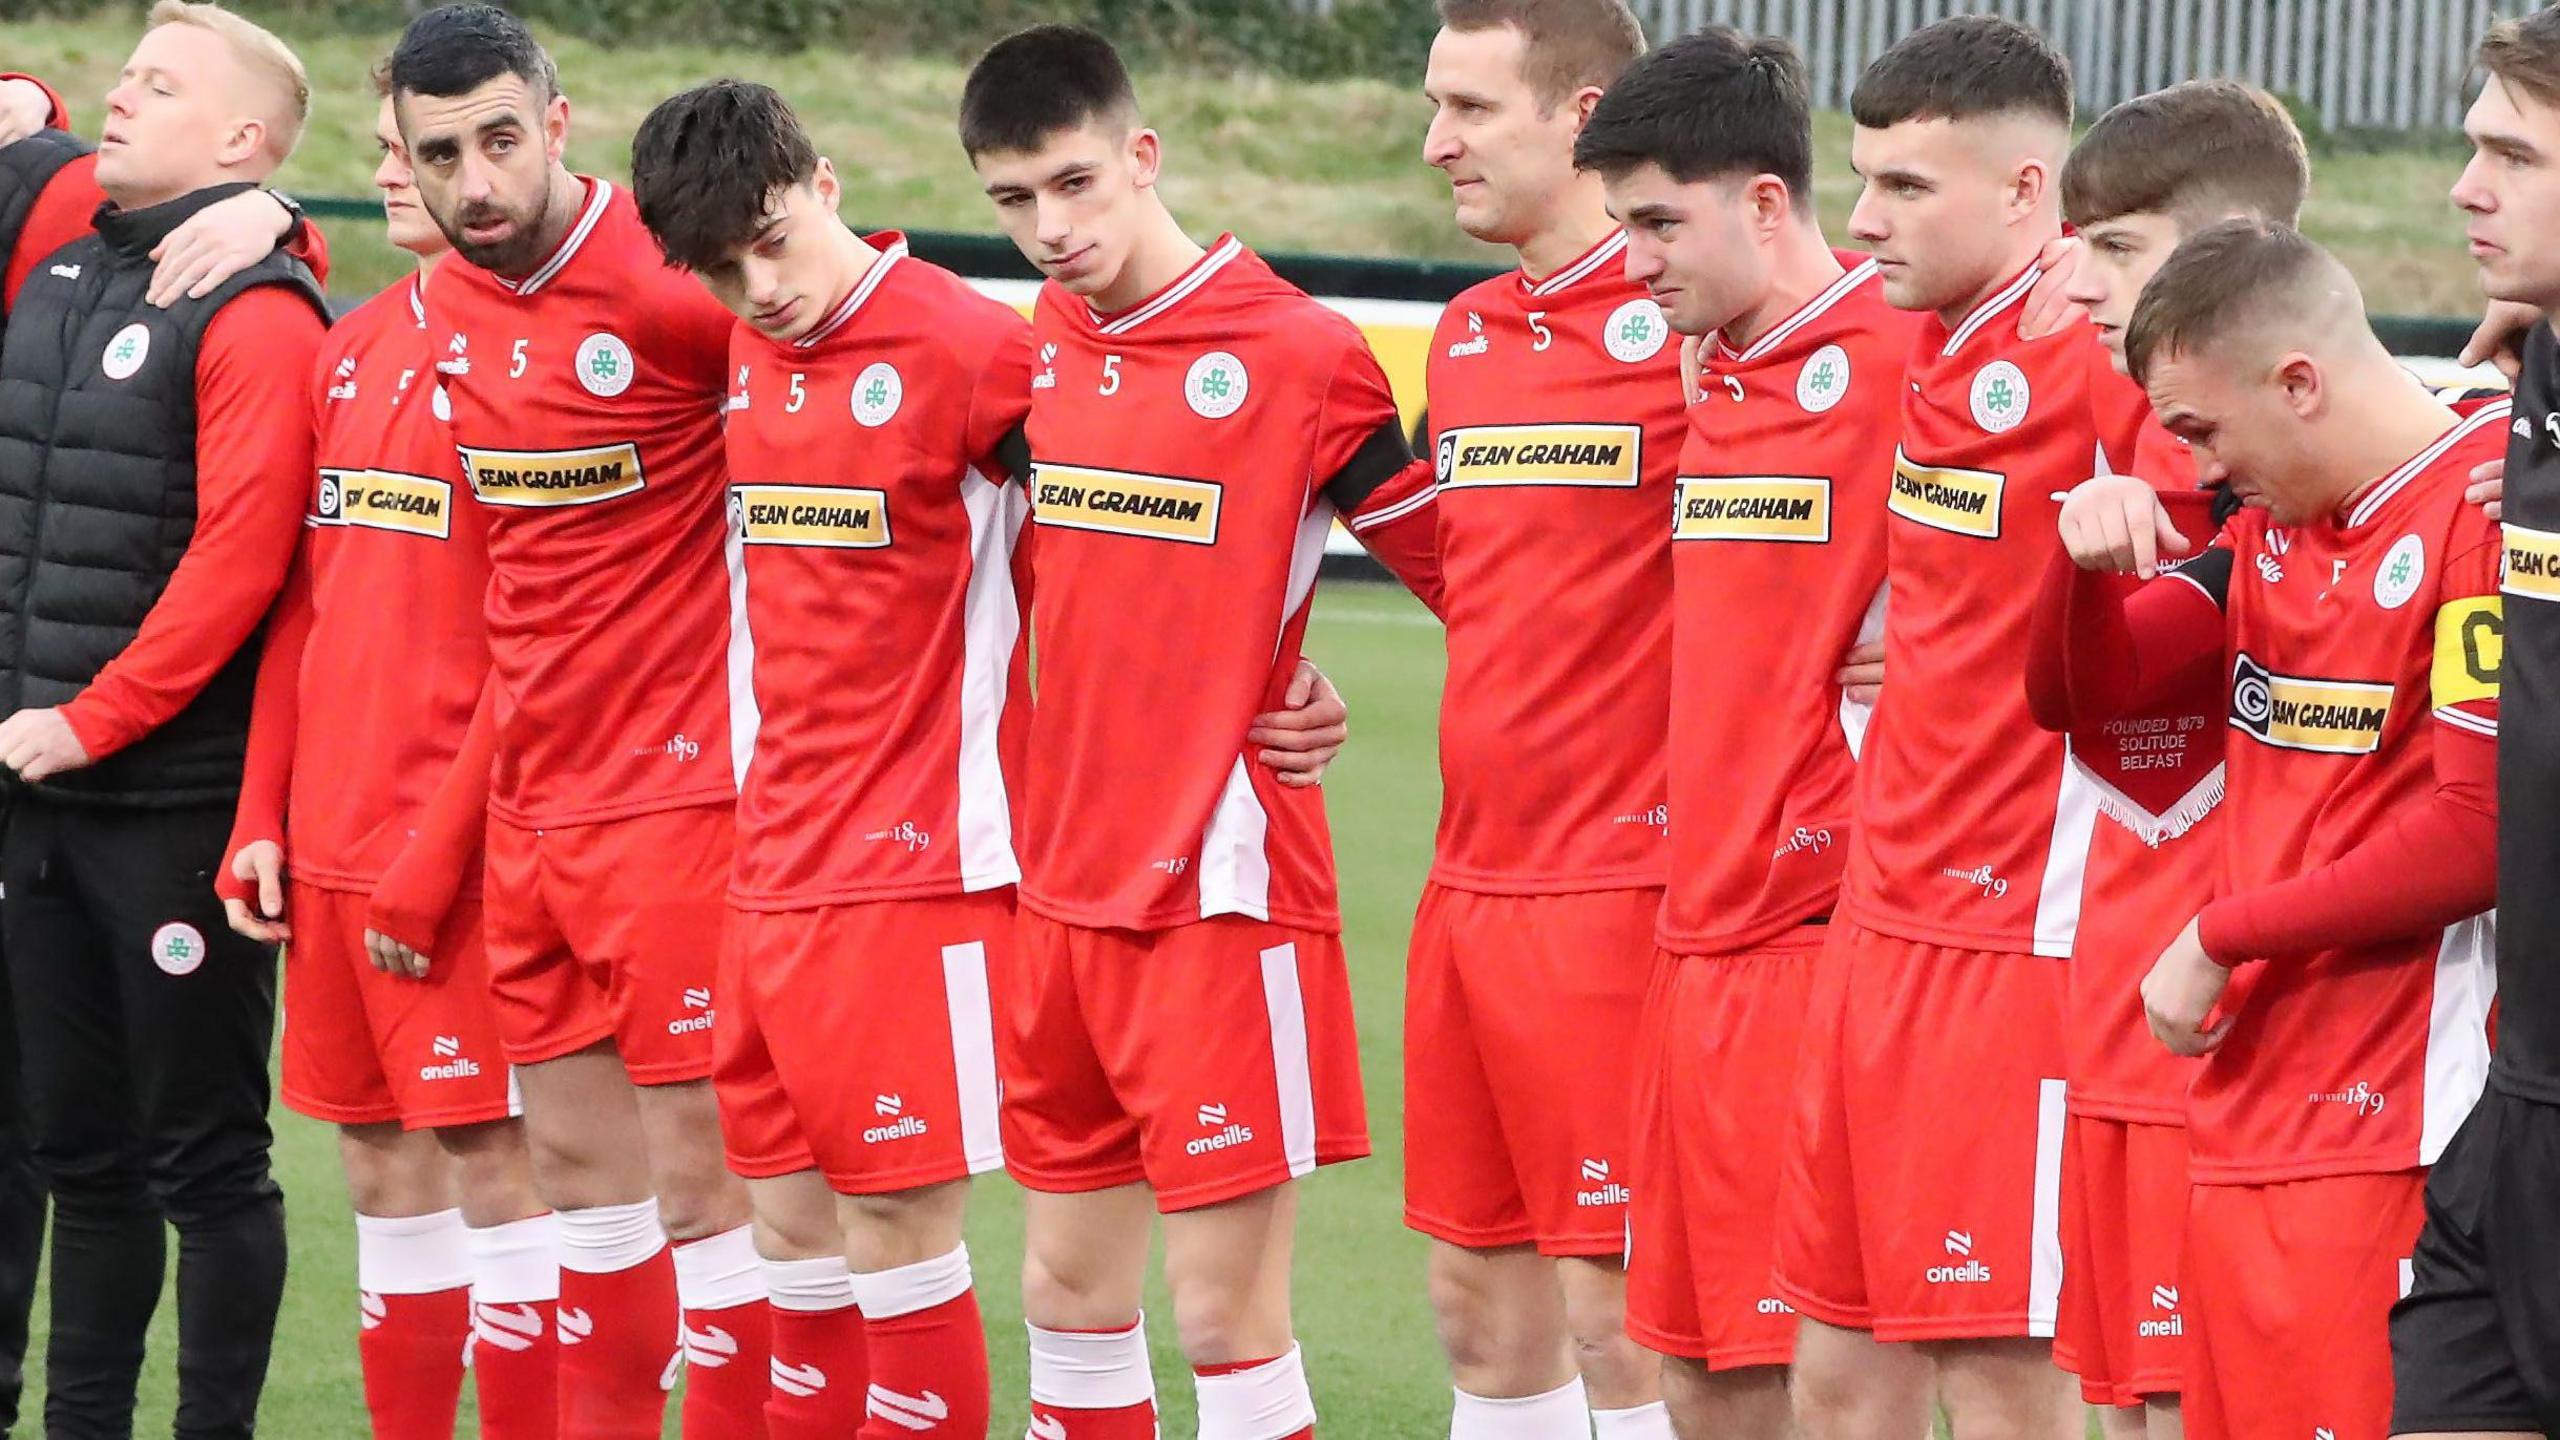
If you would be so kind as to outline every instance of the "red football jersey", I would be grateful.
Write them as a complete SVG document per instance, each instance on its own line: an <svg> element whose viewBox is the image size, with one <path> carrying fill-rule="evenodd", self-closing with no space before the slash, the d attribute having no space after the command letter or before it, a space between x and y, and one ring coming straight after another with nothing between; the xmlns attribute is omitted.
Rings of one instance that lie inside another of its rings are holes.
<svg viewBox="0 0 2560 1440"><path fill-rule="evenodd" d="M728 668L730 590L724 557L725 473L720 430L731 316L690 276L668 267L625 192L590 178L584 210L556 253L528 277L504 278L455 259L431 287L427 312L438 371L467 480L490 514L489 636L500 704L491 811L526 827L601 821L730 798Z"/></svg>
<svg viewBox="0 0 2560 1440"><path fill-rule="evenodd" d="M1862 760L1843 910L1861 925L1910 940L1999 952L2067 956L2074 938L2097 796L2069 763L2065 741L2035 727L2022 686L2032 605L2049 555L2061 496L2094 473L2122 468L2146 407L2133 385L2113 372L2085 322L2033 342L2017 338L2017 309L2040 273L2031 267L1952 329L1934 315L1922 320L1909 367L1889 505L1886 672L1889 676Z"/></svg>
<svg viewBox="0 0 2560 1440"><path fill-rule="evenodd" d="M1670 871L1657 942L1673 953L1722 953L1749 948L1834 907L1849 841L1855 756L1868 722L1867 707L1848 703L1835 677L1843 653L1881 630L1884 611L1886 501L1904 379L1917 319L1884 304L1875 265L1863 263L1738 354L1719 342L1704 357L1700 400L1689 408L1671 531L1674 560L1670 782Z"/></svg>
<svg viewBox="0 0 2560 1440"><path fill-rule="evenodd" d="M768 910L951 894L1012 885L1019 877L1006 775L1016 769L1028 701L1012 555L1025 513L1023 494L992 456L1029 407L1029 325L943 268L907 257L902 236L873 237L881 257L840 305L803 339L778 344L743 323L735 327L727 435L732 523L744 540L740 645L750 656L751 686L740 696L741 774L733 902Z"/></svg>
<svg viewBox="0 0 2560 1440"><path fill-rule="evenodd" d="M1053 283L1042 289L1033 321L1038 350L1027 430L1033 461L1031 562L1037 693L1025 766L1023 905L1067 924L1152 930L1228 913L1329 932L1340 924L1321 790L1280 786L1243 746L1251 716L1278 706L1295 666L1332 510L1323 487L1396 418L1386 379L1355 326L1285 282L1229 235L1173 284L1131 309L1106 317Z"/></svg>
<svg viewBox="0 0 2560 1440"><path fill-rule="evenodd" d="M1448 662L1439 720L1443 796L1432 878L1445 886L1491 893L1551 893L1658 885L1664 880L1664 735L1669 703L1670 555L1663 531L1682 434L1677 338L1645 290L1623 279L1624 232L1538 284L1515 272L1474 285L1444 309L1426 361Z"/></svg>
<svg viewBox="0 0 2560 1440"><path fill-rule="evenodd" d="M2505 454L2508 407L2503 401L2474 413L2358 497L2342 517L2304 526L2270 526L2263 510L2246 510L2226 528L2231 808L2247 821L2225 829L2224 874L2233 895L2328 865L2373 835L2387 819L2433 794L2432 736L2437 725L2495 735L2501 626L2499 525L2462 497L2472 468ZM2206 1058L2189 1098L2193 1174L2200 1183L2258 1183L2431 1165L2482 1090L2487 1072L2495 918L2483 915L2426 935L2239 969L2221 1010L2237 1020L2222 1046Z"/></svg>
<svg viewBox="0 0 2560 1440"><path fill-rule="evenodd" d="M447 427L432 411L436 375L418 278L385 290L340 319L323 340L314 379L317 479L308 540L313 616L299 677L289 813L290 863L296 879L325 888L367 890L398 857L461 745L490 666L483 609L489 582L485 513L467 499ZM449 267L440 266L428 288L441 284Z"/></svg>

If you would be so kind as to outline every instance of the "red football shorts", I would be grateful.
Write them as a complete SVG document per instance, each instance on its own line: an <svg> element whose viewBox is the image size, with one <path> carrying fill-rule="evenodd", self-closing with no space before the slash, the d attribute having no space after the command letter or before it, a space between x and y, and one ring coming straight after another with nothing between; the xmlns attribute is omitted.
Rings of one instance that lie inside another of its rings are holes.
<svg viewBox="0 0 2560 1440"><path fill-rule="evenodd" d="M620 820L546 829L521 828L492 817L487 827L485 902L492 989L508 1057L519 1065L555 1059L610 1038L634 1084L662 1084L704 1079L712 1070L713 988L726 920L734 809L723 803L655 812Z"/></svg>
<svg viewBox="0 0 2560 1440"><path fill-rule="evenodd" d="M1817 966L1782 1173L1776 1244L1777 1296L1812 1318L1835 1327L1869 1330L1883 1342L2051 1336L2063 1270L2058 1221L2065 1110L2062 1062L2063 960L1915 943L1837 920Z"/></svg>
<svg viewBox="0 0 2560 1440"><path fill-rule="evenodd" d="M468 895L457 900L439 932L427 977L412 980L375 969L364 947L368 895L292 884L286 895L293 936L286 955L281 1095L290 1109L320 1121L348 1125L398 1122L410 1130L458 1126L503 1119L518 1113L517 1100L489 995L480 901Z"/></svg>
<svg viewBox="0 0 2560 1440"><path fill-rule="evenodd" d="M2253 1440L2269 1436L2318 1436L2333 1440L2386 1440L2394 1391L2388 1312L2408 1288L2410 1261L2423 1221L2424 1172L2415 1170L2254 1185L2197 1185L2191 1189L2181 1262L2189 1331L2183 1409L2190 1440Z"/></svg>
<svg viewBox="0 0 2560 1440"><path fill-rule="evenodd" d="M1755 950L1720 956L1658 955L1641 1025L1631 1155L1626 1332L1656 1352L1701 1360L1712 1370L1787 1364L1792 1358L1798 1317L1770 1286L1780 1155L1791 1114L1800 1035L1827 926L1801 926Z"/></svg>
<svg viewBox="0 0 2560 1440"><path fill-rule="evenodd" d="M1406 1131L1405 1222L1417 1231L1470 1249L1529 1244L1548 1255L1618 1256L1626 1244L1627 1124L1636 1071L1633 1047L1602 1038L1634 1035L1643 1003L1661 900L1659 888L1527 896L1470 893L1433 883L1422 894L1408 958L1404 1064Z"/></svg>
<svg viewBox="0 0 2560 1440"><path fill-rule="evenodd" d="M1004 992L996 1000L1003 1142L1008 1168L1027 1188L1054 1193L1086 1192L1145 1181L1167 1213L1242 1197L1369 1152L1355 1025L1340 937L1228 915L1154 932L1075 927L1023 910Z"/></svg>
<svg viewBox="0 0 2560 1440"><path fill-rule="evenodd" d="M715 1083L728 1164L739 1175L763 1179L816 1167L844 1195L892 1193L963 1178L1002 1165L991 1000L1013 939L1013 891L1007 888L971 895L829 906L784 912L734 911L717 989L723 1010L714 1033Z"/></svg>
<svg viewBox="0 0 2560 1440"><path fill-rule="evenodd" d="M2181 1389L2186 1346L2179 1259L2189 1189L2187 1136L2182 1127L2073 1115L2066 1120L2062 1225L2064 1276L2053 1350L2057 1365L2079 1376L2085 1402L2101 1406L2134 1406L2153 1396L2175 1396Z"/></svg>

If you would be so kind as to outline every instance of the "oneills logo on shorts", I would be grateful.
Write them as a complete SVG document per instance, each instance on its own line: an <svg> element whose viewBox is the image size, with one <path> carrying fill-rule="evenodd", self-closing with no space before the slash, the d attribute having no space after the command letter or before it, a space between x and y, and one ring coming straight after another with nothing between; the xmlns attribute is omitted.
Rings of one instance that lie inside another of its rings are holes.
<svg viewBox="0 0 2560 1440"><path fill-rule="evenodd" d="M2511 522L2504 527L2505 547L2501 588L2505 594L2542 601L2560 601L2560 533L2523 528Z"/></svg>
<svg viewBox="0 0 2560 1440"><path fill-rule="evenodd" d="M2265 743L2289 749L2340 754L2368 754L2377 750L2391 706L2392 686L2377 683L2291 677L2271 673L2244 652L2234 661L2229 708L2230 725Z"/></svg>
<svg viewBox="0 0 2560 1440"><path fill-rule="evenodd" d="M1636 426L1595 424L1533 424L1463 427L1444 433L1441 444L1449 450L1449 461L1439 482L1445 488L1492 486L1536 486L1633 488L1641 482L1642 429Z"/></svg>
<svg viewBox="0 0 2560 1440"><path fill-rule="evenodd" d="M2004 477L2000 473L1919 465L1897 450L1889 506L1891 511L1905 519L1945 531L1977 538L1996 539L2001 536Z"/></svg>
<svg viewBox="0 0 2560 1440"><path fill-rule="evenodd" d="M1222 500L1221 486L1211 482L1044 463L1034 464L1033 516L1044 525L1203 545L1216 544Z"/></svg>
<svg viewBox="0 0 2560 1440"><path fill-rule="evenodd" d="M1821 543L1829 539L1830 481L1820 477L1682 477L1678 482L1673 535L1674 541L1703 540Z"/></svg>
<svg viewBox="0 0 2560 1440"><path fill-rule="evenodd" d="M481 501L493 505L535 508L590 504L634 493L644 488L641 462L635 445L625 443L585 449L554 451L520 451L462 448L466 476Z"/></svg>
<svg viewBox="0 0 2560 1440"><path fill-rule="evenodd" d="M745 544L837 548L881 548L892 543L885 493L875 489L780 485L740 485L732 488Z"/></svg>
<svg viewBox="0 0 2560 1440"><path fill-rule="evenodd" d="M356 526L441 539L449 539L451 519L451 486L444 481L392 472L368 471L323 471L319 494L317 524Z"/></svg>

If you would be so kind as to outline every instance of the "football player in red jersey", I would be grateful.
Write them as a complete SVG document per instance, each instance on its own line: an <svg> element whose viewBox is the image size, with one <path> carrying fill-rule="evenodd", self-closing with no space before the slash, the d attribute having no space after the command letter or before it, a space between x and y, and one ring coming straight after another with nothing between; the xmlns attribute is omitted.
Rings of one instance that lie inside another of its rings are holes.
<svg viewBox="0 0 2560 1440"><path fill-rule="evenodd" d="M2068 681L2075 710L2094 715L2135 711L2191 663L2227 665L2230 793L2250 829L2225 831L2223 892L2169 944L2141 985L2151 1029L2177 1054L2208 1056L2188 1100L2193 1175L2180 1283L2188 1314L2185 1429L2198 1437L2387 1433L2393 1390L2385 1317L2408 1282L2426 1172L2482 1091L2488 1067L2501 600L2498 528L2462 495L2471 470L2506 444L2505 400L2457 416L2396 363L2364 321L2361 295L2342 265L2289 228L2240 219L2212 226L2181 245L2146 288L2126 335L2127 362L2208 483L2227 484L2246 506L2198 558L2131 595L2093 582L2069 596ZM2131 570L2113 532L2136 478L2078 489L2059 517L2065 546L2090 571ZM2146 518L2163 553L2184 556L2194 545L2154 501Z"/></svg>
<svg viewBox="0 0 2560 1440"><path fill-rule="evenodd" d="M1915 316L1886 305L1875 265L1835 256L1814 217L1808 79L1792 45L1715 28L1675 41L1632 65L1597 106L1575 147L1577 163L1606 177L1610 211L1627 221L1627 275L1647 285L1676 331L1702 336L1702 397L1690 407L1673 520L1669 883L1657 929L1658 956L1643 1019L1629 1239L1629 1333L1666 1355L1665 1392L1683 1440L1792 1435L1786 1373L1798 1322L1768 1288L1778 1172L1802 1026L1846 851L1854 763L1869 707L1848 701L1831 659L1882 627L1886 488Z"/></svg>
<svg viewBox="0 0 2560 1440"><path fill-rule="evenodd" d="M2139 982L2161 949L2214 890L2220 867L2225 681L2218 665L2193 666L2160 707L2075 726L2045 661L2077 570L2058 544L2048 566L2030 692L2040 723L2074 734L2073 756L2103 782L2069 984L2068 1119L2063 1174L2064 1277L2054 1352L2115 1435L2175 1436L2185 1325L2177 1262L2188 1185L2184 1101L2195 1067L2158 1046L2140 1012ZM2294 223L2309 185L2308 159L2296 125L2272 96L2236 80L2191 81L2126 101L2108 112L2076 145L2062 172L2064 212L2086 247L2063 263L2072 297L2087 307L2114 364L2121 371L2123 335L2142 287L2183 237L2224 218ZM2147 480L2184 529L2200 538L2217 528L2186 445L2153 420L2144 425L2128 474ZM2151 497L2115 488L2140 506L2140 542L2149 542ZM2137 575L2150 562L2127 550Z"/></svg>
<svg viewBox="0 0 2560 1440"><path fill-rule="evenodd" d="M1662 525L1680 440L1677 348L1657 306L1621 273L1627 238L1605 209L1597 177L1575 172L1571 145L1601 90L1644 48L1641 28L1622 0L1444 0L1423 89L1433 108L1422 154L1448 175L1459 228L1514 251L1520 268L1466 289L1446 306L1426 357L1433 479L1417 516L1432 526L1449 664L1439 723L1443 799L1435 853L1407 957L1405 1111L1435 1117L1406 1131L1405 1223L1431 1237L1428 1289L1454 1381L1452 1440L1528 1433L1652 1437L1667 1433L1653 1358L1625 1338L1624 1252L1632 1051L1585 1038L1632 1031L1643 994L1662 879L1669 549ZM1363 535L1414 521L1388 507L1354 522Z"/></svg>
<svg viewBox="0 0 2560 1440"><path fill-rule="evenodd" d="M303 552L269 628L243 790L221 890L234 929L266 944L288 941L282 1093L290 1108L336 1125L356 1220L362 1373L375 1436L393 1440L451 1437L467 1335L473 1339L482 1436L535 1438L554 1434L552 1313L558 1286L552 1219L535 1195L481 955L477 877L454 872L478 859L476 814L457 840L428 803L462 744L487 673L485 519L460 493L459 468L443 421L431 413L432 371L422 293L449 245L421 207L386 95L376 125L388 239L418 259L414 274L343 317L327 335L313 379L318 474ZM369 904L421 910L420 929L440 935L437 963L421 976L377 968L365 944ZM396 615L398 644L383 628Z"/></svg>
<svg viewBox="0 0 2560 1440"><path fill-rule="evenodd" d="M1162 141L1141 122L1127 72L1107 40L1077 27L1041 26L999 41L974 67L963 93L960 135L1009 235L1042 272L1030 414L1033 630L1040 668L1022 789L1022 919L998 1023L1007 1165L1030 1190L1024 1284L1035 1430L1076 1440L1153 1436L1154 1394L1139 1312L1152 1211L1161 1211L1181 1346L1194 1367L1203 1440L1278 1440L1314 1434L1314 1406L1288 1311L1297 1177L1369 1148L1321 792L1280 786L1250 762L1252 717L1284 692L1296 661L1331 516L1400 503L1410 455L1383 375L1354 326L1277 277L1230 236L1204 249L1185 235L1157 194Z"/></svg>
<svg viewBox="0 0 2560 1440"><path fill-rule="evenodd" d="M1850 228L1874 249L1890 304L1925 313L1910 363L1888 508L1887 683L1861 758L1842 905L1826 951L1781 1199L1778 1294L1804 1314L1793 1393L1799 1422L1814 1436L1918 1433L1934 1395L1958 1427L2040 1437L2078 1435L2077 1396L2049 1357L2061 1272L2057 1218L2063 1115L2063 962L2073 942L2096 796L2059 739L2037 728L2019 681L2055 500L2103 455L2129 460L2142 409L2140 393L2109 369L2085 319L2034 340L2019 340L2011 313L2040 278L2038 255L2060 232L2057 177L2073 105L2067 63L2037 34L2009 20L1976 16L1940 21L1906 36L1869 67L1855 92L1853 158L1865 182ZM1929 1122L1912 1123L1912 1097L1932 1097Z"/></svg>

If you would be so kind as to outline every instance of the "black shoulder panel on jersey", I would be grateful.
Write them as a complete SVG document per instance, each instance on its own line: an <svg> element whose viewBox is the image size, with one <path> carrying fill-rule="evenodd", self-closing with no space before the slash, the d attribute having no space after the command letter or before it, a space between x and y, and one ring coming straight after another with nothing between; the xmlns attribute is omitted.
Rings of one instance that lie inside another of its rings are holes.
<svg viewBox="0 0 2560 1440"><path fill-rule="evenodd" d="M2175 571L2167 572L2194 584L2206 594L2218 608L2228 609L2228 590L2235 554L2229 547L2213 547L2192 558L2179 563Z"/></svg>
<svg viewBox="0 0 2560 1440"><path fill-rule="evenodd" d="M991 458L1004 470L1009 481L1027 486L1031 467L1031 455L1024 424L1016 423L995 445Z"/></svg>
<svg viewBox="0 0 2560 1440"><path fill-rule="evenodd" d="M1350 516L1378 489L1413 460L1413 451L1399 419L1391 415L1366 439L1352 457L1324 484L1323 491L1339 513Z"/></svg>

